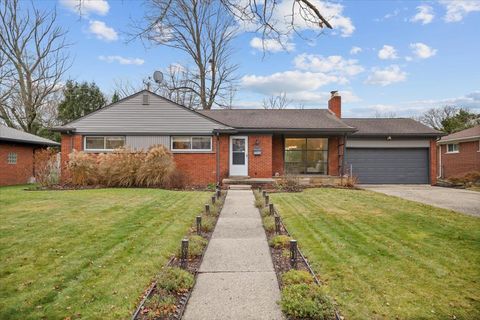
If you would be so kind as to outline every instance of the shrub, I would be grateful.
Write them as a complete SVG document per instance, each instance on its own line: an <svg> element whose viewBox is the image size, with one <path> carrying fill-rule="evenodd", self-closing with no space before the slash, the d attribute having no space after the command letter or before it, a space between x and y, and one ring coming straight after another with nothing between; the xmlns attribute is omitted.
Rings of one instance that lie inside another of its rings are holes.
<svg viewBox="0 0 480 320"><path fill-rule="evenodd" d="M275 226L274 217L272 216L265 216L263 219L263 225L266 231L270 233L271 231L272 233L275 229Z"/></svg>
<svg viewBox="0 0 480 320"><path fill-rule="evenodd" d="M313 284L308 285L306 284L297 284L284 287L282 291L281 304L282 311L289 317L297 319L303 319L324 320L335 319L335 312L333 304L323 291L321 287Z"/></svg>
<svg viewBox="0 0 480 320"><path fill-rule="evenodd" d="M97 168L96 160L94 155L88 154L82 151L79 152L75 150L69 155L69 161L67 167L70 174L71 182L73 185L82 186L90 185L94 185L98 183Z"/></svg>
<svg viewBox="0 0 480 320"><path fill-rule="evenodd" d="M314 280L311 274L308 272L304 270L290 270L282 275L282 282L285 286L297 284L312 284Z"/></svg>
<svg viewBox="0 0 480 320"><path fill-rule="evenodd" d="M166 176L165 181L164 187L168 188L169 189L184 189L188 184L186 175L181 171L177 170L179 169L174 169L170 174Z"/></svg>
<svg viewBox="0 0 480 320"><path fill-rule="evenodd" d="M473 171L461 176L457 176L449 178L448 181L449 181L455 184L460 184L469 187L473 185L479 185L480 183L480 171Z"/></svg>
<svg viewBox="0 0 480 320"><path fill-rule="evenodd" d="M59 181L59 174L60 172L58 154L54 149L49 148L43 149L34 153L34 166L35 180L40 186L45 187L49 187L58 183Z"/></svg>
<svg viewBox="0 0 480 320"><path fill-rule="evenodd" d="M191 258L201 256L208 242L208 240L198 235L193 235L189 238L188 257ZM181 257L181 247L179 247L177 251L177 257Z"/></svg>
<svg viewBox="0 0 480 320"><path fill-rule="evenodd" d="M136 179L137 186L143 186L148 187L157 186L155 187L165 186L169 180L169 177L175 172L175 163L172 155L170 151L168 151L166 147L159 145L161 146L154 146L149 149L145 158L137 172Z"/></svg>
<svg viewBox="0 0 480 320"><path fill-rule="evenodd" d="M303 190L303 188L300 183L300 181L298 177L286 176L284 178L277 180L275 184L275 188L280 191L287 192L299 192Z"/></svg>
<svg viewBox="0 0 480 320"><path fill-rule="evenodd" d="M216 219L212 216L202 216L202 221L201 230L204 232L210 232L214 230L215 224Z"/></svg>
<svg viewBox="0 0 480 320"><path fill-rule="evenodd" d="M265 217L270 216L270 212L269 208L262 208L260 212L262 217Z"/></svg>
<svg viewBox="0 0 480 320"><path fill-rule="evenodd" d="M260 197L255 199L255 207L256 207L260 209L264 207L265 203L265 201L261 195Z"/></svg>
<svg viewBox="0 0 480 320"><path fill-rule="evenodd" d="M157 287L165 290L171 292L177 292L184 291L188 290L192 288L194 283L194 278L192 274L180 268L175 267L171 267L164 269L157 277Z"/></svg>
<svg viewBox="0 0 480 320"><path fill-rule="evenodd" d="M278 249L283 248L287 248L289 247L291 238L289 236L285 235L276 235L270 239L269 244L272 247Z"/></svg>

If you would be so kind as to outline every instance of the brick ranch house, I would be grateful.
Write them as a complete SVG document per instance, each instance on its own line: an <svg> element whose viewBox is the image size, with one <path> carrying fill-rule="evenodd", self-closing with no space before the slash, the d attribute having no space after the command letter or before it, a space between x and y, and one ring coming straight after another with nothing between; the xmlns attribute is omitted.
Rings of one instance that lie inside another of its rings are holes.
<svg viewBox="0 0 480 320"><path fill-rule="evenodd" d="M341 117L341 97L334 91L328 103L328 109L280 110L240 109L197 111L182 106L144 89L139 92L56 129L62 133L61 149L63 165L68 161L68 156L74 149L95 153L108 152L123 146L136 150L144 150L153 145L162 144L171 150L178 168L186 174L191 185L206 185L210 183L221 183L228 178L249 177L251 181L287 175L295 175L303 177L338 177L351 171L363 183L436 183L436 141L440 133L411 119L354 119Z"/></svg>
<svg viewBox="0 0 480 320"><path fill-rule="evenodd" d="M442 137L438 142L438 169L439 177L444 178L456 177L464 175L469 172L476 171L480 171L480 126L475 127L464 130Z"/></svg>
<svg viewBox="0 0 480 320"><path fill-rule="evenodd" d="M49 147L58 147L60 144L48 139L47 139L2 125L0 123L0 186L22 184L28 183L33 181L34 173L34 156L36 151Z"/></svg>

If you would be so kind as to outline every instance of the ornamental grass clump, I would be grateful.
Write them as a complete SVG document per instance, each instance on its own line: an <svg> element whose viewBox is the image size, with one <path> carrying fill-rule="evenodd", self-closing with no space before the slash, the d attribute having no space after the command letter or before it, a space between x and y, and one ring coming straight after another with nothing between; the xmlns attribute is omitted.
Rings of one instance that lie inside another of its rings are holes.
<svg viewBox="0 0 480 320"><path fill-rule="evenodd" d="M59 182L60 170L59 162L57 156L59 155L55 150L51 148L43 149L39 151L35 151L34 156L34 171L35 181L42 187L51 187Z"/></svg>
<svg viewBox="0 0 480 320"><path fill-rule="evenodd" d="M146 156L145 153L135 152L129 149L118 149L111 153L105 154L100 154L98 157L98 173L100 180L100 184L111 187L132 187L137 185L136 182L137 176Z"/></svg>
<svg viewBox="0 0 480 320"><path fill-rule="evenodd" d="M70 175L70 180L73 185L78 186L96 185L98 182L98 174L97 176L98 169L97 162L95 157L82 151L73 150L73 151L69 156L69 161L67 167L67 169Z"/></svg>
<svg viewBox="0 0 480 320"><path fill-rule="evenodd" d="M150 148L136 175L136 183L138 186L151 187L164 187L169 181L169 176L175 172L176 166L171 152L164 146L155 146Z"/></svg>
<svg viewBox="0 0 480 320"><path fill-rule="evenodd" d="M282 280L282 284L286 286L290 285L299 284L311 284L315 281L314 280L311 274L308 272L304 270L296 270L292 269L282 275L281 280Z"/></svg>
<svg viewBox="0 0 480 320"><path fill-rule="evenodd" d="M274 217L272 216L266 216L262 219L264 228L269 233L274 231L275 229L275 224Z"/></svg>
<svg viewBox="0 0 480 320"><path fill-rule="evenodd" d="M180 292L188 290L192 288L194 283L194 278L192 274L180 268L176 267L168 267L161 272L157 277L157 287L165 290L171 292Z"/></svg>
<svg viewBox="0 0 480 320"><path fill-rule="evenodd" d="M286 235L276 235L269 240L269 245L275 249L288 248L290 244L291 237L290 237Z"/></svg>

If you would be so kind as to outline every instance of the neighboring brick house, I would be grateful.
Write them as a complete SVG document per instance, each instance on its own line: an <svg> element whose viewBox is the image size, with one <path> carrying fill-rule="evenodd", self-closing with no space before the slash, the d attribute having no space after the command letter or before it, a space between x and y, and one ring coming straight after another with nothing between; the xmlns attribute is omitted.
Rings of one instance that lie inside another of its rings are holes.
<svg viewBox="0 0 480 320"><path fill-rule="evenodd" d="M60 146L60 144L53 141L5 126L0 124L0 186L22 184L33 181L34 171L34 155L36 151L47 147Z"/></svg>
<svg viewBox="0 0 480 320"><path fill-rule="evenodd" d="M109 152L119 147L128 147L135 150L141 150L157 144L165 145L172 152L178 168L185 173L191 185L205 185L209 183L221 183L226 178L235 177L271 179L276 176L293 175L327 177L337 177L350 171L366 183L434 183L436 176L436 152L436 140L441 133L410 119L368 119L368 123L358 119L341 119L341 97L334 91L328 103L328 109L285 109L281 110L241 109L194 111L146 90L143 90L70 123L55 129L62 133L62 164L66 164L69 154L74 150L96 153Z"/></svg>
<svg viewBox="0 0 480 320"><path fill-rule="evenodd" d="M438 155L439 177L443 178L458 177L464 175L469 172L476 171L480 171L480 126L477 126L442 137L440 141L438 141Z"/></svg>

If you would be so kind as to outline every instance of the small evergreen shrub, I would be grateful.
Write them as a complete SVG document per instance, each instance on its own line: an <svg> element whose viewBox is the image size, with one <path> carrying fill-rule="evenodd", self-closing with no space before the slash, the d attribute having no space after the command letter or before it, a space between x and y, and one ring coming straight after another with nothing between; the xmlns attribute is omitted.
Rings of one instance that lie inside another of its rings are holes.
<svg viewBox="0 0 480 320"><path fill-rule="evenodd" d="M294 270L292 269L282 275L282 282L284 286L292 285L297 284L311 284L315 281L314 280L311 274L308 272L304 270Z"/></svg>
<svg viewBox="0 0 480 320"><path fill-rule="evenodd" d="M280 303L283 312L289 317L296 319L329 320L335 318L335 312L333 304L320 286L312 284L309 285L305 284L288 285L282 289L282 295Z"/></svg>
<svg viewBox="0 0 480 320"><path fill-rule="evenodd" d="M289 236L285 235L276 235L270 239L269 244L272 247L276 249L284 248L288 248L289 247L291 238Z"/></svg>
<svg viewBox="0 0 480 320"><path fill-rule="evenodd" d="M162 273L157 276L157 287L172 293L184 291L188 290L192 288L194 283L194 278L192 274L180 268L176 267L171 267L164 269Z"/></svg>

